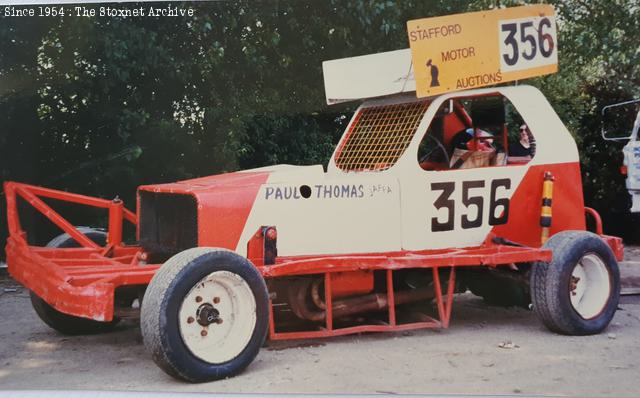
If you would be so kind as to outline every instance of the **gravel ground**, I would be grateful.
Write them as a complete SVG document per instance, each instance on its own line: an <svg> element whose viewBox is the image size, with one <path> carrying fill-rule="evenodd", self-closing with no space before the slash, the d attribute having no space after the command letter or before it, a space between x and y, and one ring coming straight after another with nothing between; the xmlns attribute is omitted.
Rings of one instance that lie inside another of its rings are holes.
<svg viewBox="0 0 640 398"><path fill-rule="evenodd" d="M39 320L31 307L27 291L5 276L0 279L0 389L61 389L262 393L391 394L548 395L637 397L640 386L640 296L624 296L612 324L603 334L584 337L560 336L547 331L532 312L523 309L490 307L471 294L458 295L454 303L453 316L450 328L445 330L423 330L401 333L356 335L322 340L273 343L262 349L255 362L241 376L216 382L194 385L173 380L156 367L144 349L138 326L135 322L124 322L112 333L94 336L67 337L55 333ZM627 248L627 262L622 264L623 286L628 291L640 288L640 248Z"/></svg>

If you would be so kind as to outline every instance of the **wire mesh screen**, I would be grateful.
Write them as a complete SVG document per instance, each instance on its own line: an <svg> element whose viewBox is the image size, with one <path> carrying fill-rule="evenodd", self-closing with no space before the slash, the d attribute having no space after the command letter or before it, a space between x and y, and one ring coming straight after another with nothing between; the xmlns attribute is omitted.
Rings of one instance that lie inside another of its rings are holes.
<svg viewBox="0 0 640 398"><path fill-rule="evenodd" d="M361 109L355 119L343 143L336 154L335 161L337 167L345 171L383 171L394 165L406 149L415 133L418 126L428 106L428 101L409 103L374 107Z"/></svg>

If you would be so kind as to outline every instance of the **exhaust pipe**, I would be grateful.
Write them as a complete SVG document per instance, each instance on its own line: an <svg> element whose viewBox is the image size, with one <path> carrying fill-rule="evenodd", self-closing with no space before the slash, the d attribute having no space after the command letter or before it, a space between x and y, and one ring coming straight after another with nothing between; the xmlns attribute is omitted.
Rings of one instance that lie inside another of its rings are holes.
<svg viewBox="0 0 640 398"><path fill-rule="evenodd" d="M295 315L302 319L313 321L324 321L326 318L326 305L321 299L319 293L319 287L322 281L320 280L306 280L292 287L289 292L289 302ZM332 312L334 318L339 318L360 313L382 310L388 308L389 304L388 295L383 293L375 293L362 296L333 301ZM432 286L426 288L400 291L394 293L395 304L398 305L427 300L436 297ZM320 310L309 308L309 297Z"/></svg>

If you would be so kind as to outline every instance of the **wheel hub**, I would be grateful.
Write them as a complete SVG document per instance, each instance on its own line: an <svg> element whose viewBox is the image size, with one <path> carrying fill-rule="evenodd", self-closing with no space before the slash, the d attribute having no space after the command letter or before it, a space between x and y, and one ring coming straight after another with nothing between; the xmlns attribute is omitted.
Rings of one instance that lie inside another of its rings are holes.
<svg viewBox="0 0 640 398"><path fill-rule="evenodd" d="M219 311L210 304L206 303L197 308L196 315L196 319L198 323L202 326L208 326L213 323L218 324L221 320Z"/></svg>
<svg viewBox="0 0 640 398"><path fill-rule="evenodd" d="M251 338L256 324L256 302L250 287L244 279L233 272L221 270L207 275L194 284L193 288L184 296L178 315L181 336L187 348L197 357L209 363L215 364L224 363L238 356L247 345Z"/></svg>
<svg viewBox="0 0 640 398"><path fill-rule="evenodd" d="M572 295L572 296L576 296L577 294L578 283L580 282L581 278L573 275L571 276L570 285L570 291ZM574 271L574 275L576 272L577 271Z"/></svg>
<svg viewBox="0 0 640 398"><path fill-rule="evenodd" d="M606 267L602 259L597 255L593 253L587 253L578 262L572 271L569 282L570 303L580 316L585 319L590 319L597 316L605 307L610 296L610 277Z"/></svg>

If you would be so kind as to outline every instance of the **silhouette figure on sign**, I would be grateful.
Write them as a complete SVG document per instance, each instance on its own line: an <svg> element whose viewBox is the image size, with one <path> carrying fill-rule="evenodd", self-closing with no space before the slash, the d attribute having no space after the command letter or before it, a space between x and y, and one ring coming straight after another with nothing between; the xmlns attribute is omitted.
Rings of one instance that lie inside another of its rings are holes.
<svg viewBox="0 0 640 398"><path fill-rule="evenodd" d="M431 80L430 87L436 87L440 86L438 79L439 72L438 67L434 64L432 64L432 60L430 59L429 59L426 64L427 67L430 67L431 71Z"/></svg>

